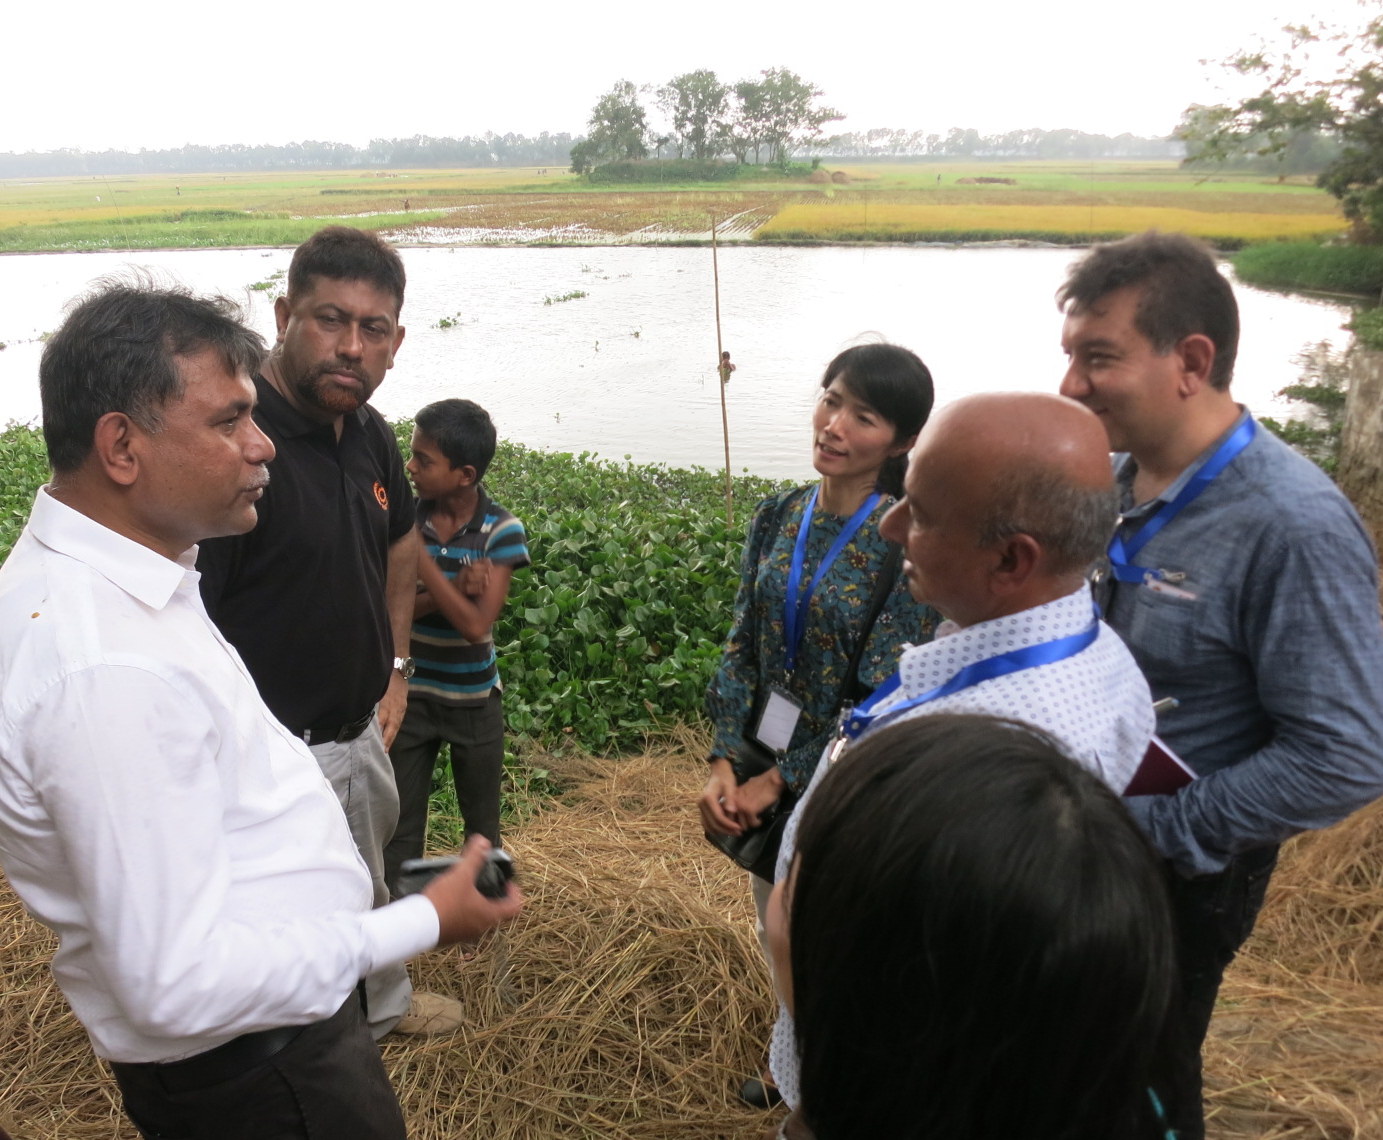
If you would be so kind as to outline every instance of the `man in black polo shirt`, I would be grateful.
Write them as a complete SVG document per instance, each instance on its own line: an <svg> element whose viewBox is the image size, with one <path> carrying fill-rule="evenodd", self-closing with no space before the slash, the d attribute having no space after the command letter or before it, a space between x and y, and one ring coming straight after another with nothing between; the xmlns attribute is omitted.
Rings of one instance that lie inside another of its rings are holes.
<svg viewBox="0 0 1383 1140"><path fill-rule="evenodd" d="M308 743L341 802L353 837L374 881L374 905L388 903L382 853L398 822L398 797L387 752L406 709L409 636L419 557L411 494L393 432L367 401L393 363L405 331L398 321L406 283L398 253L373 234L336 225L320 231L296 250L289 269L288 294L275 302L278 341L255 381L259 400L255 418L277 449L254 531L202 544L198 560L204 603L225 637L238 649L271 711ZM413 994L402 965L365 979L371 1032L442 1032L460 1025L460 1003L437 994Z"/></svg>

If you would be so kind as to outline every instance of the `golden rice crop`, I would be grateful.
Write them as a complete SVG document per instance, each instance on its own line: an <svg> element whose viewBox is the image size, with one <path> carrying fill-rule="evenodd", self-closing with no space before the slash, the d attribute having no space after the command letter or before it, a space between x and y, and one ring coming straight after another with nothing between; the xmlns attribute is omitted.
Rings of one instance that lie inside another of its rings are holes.
<svg viewBox="0 0 1383 1140"><path fill-rule="evenodd" d="M824 240L904 240L913 235L978 234L1029 236L1046 234L1068 236L1134 233L1151 228L1179 231L1202 237L1252 241L1308 237L1342 231L1342 219L1335 213L1294 214L1214 212L1168 207L1124 205L1061 205L881 203L867 201L788 205L756 232L758 237L817 238Z"/></svg>

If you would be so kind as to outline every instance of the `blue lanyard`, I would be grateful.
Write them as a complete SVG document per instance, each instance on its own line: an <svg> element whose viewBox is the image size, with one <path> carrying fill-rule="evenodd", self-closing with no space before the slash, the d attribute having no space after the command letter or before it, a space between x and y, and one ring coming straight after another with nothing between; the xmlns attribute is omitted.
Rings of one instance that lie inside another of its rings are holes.
<svg viewBox="0 0 1383 1140"><path fill-rule="evenodd" d="M1164 572L1138 566L1132 562L1142 548L1182 510L1199 496L1228 464L1242 452L1255 436L1255 421L1250 417L1244 420L1182 489L1173 500L1163 505L1127 542L1116 533L1108 548L1111 573L1119 582L1141 583L1150 578L1161 578Z"/></svg>
<svg viewBox="0 0 1383 1140"><path fill-rule="evenodd" d="M910 709L992 679L1008 675L1040 665L1051 664L1076 655L1094 643L1099 635L1099 621L1095 618L1088 627L1076 634L987 658L966 666L941 685L882 712L873 711L901 686L901 674L896 672L876 690L866 702L842 718L840 732L845 739L854 740L880 719L890 719Z"/></svg>
<svg viewBox="0 0 1383 1140"><path fill-rule="evenodd" d="M819 485L814 487L805 506L791 561L784 606L785 634L785 670L790 674L795 668L797 654L805 631L805 619L810 600L820 582L834 561L850 542L883 497L877 492L871 494L850 518L824 557L804 593L801 585L808 537L819 491Z"/></svg>
<svg viewBox="0 0 1383 1140"><path fill-rule="evenodd" d="M1177 1140L1177 1134L1170 1126L1162 1103L1156 1092L1149 1086L1147 1092L1153 1107L1158 1125L1163 1129L1164 1140Z"/></svg>

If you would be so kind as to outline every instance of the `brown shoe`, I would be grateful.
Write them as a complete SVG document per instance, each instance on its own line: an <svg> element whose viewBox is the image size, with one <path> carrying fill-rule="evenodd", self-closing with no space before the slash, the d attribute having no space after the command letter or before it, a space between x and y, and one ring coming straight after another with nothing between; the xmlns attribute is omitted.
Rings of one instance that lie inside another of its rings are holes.
<svg viewBox="0 0 1383 1140"><path fill-rule="evenodd" d="M463 1018L463 1006L458 1000L444 995L429 992L415 991L412 995L409 1010L394 1026L391 1032L400 1034L428 1036L454 1033L461 1026Z"/></svg>

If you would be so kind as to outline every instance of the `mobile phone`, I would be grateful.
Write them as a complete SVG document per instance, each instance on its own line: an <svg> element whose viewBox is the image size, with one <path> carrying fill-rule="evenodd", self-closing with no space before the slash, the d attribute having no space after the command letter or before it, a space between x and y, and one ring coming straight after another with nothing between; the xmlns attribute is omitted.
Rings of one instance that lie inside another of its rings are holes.
<svg viewBox="0 0 1383 1140"><path fill-rule="evenodd" d="M397 882L397 893L402 896L418 893L440 874L447 870L458 862L458 856L446 856L445 857L408 859L401 864Z"/></svg>
<svg viewBox="0 0 1383 1140"><path fill-rule="evenodd" d="M419 892L436 877L456 864L460 859L455 856L409 859L401 864L397 884L397 892L401 897ZM514 876L513 858L501 848L491 848L476 878L476 889L487 898L501 898L505 895L508 883Z"/></svg>

